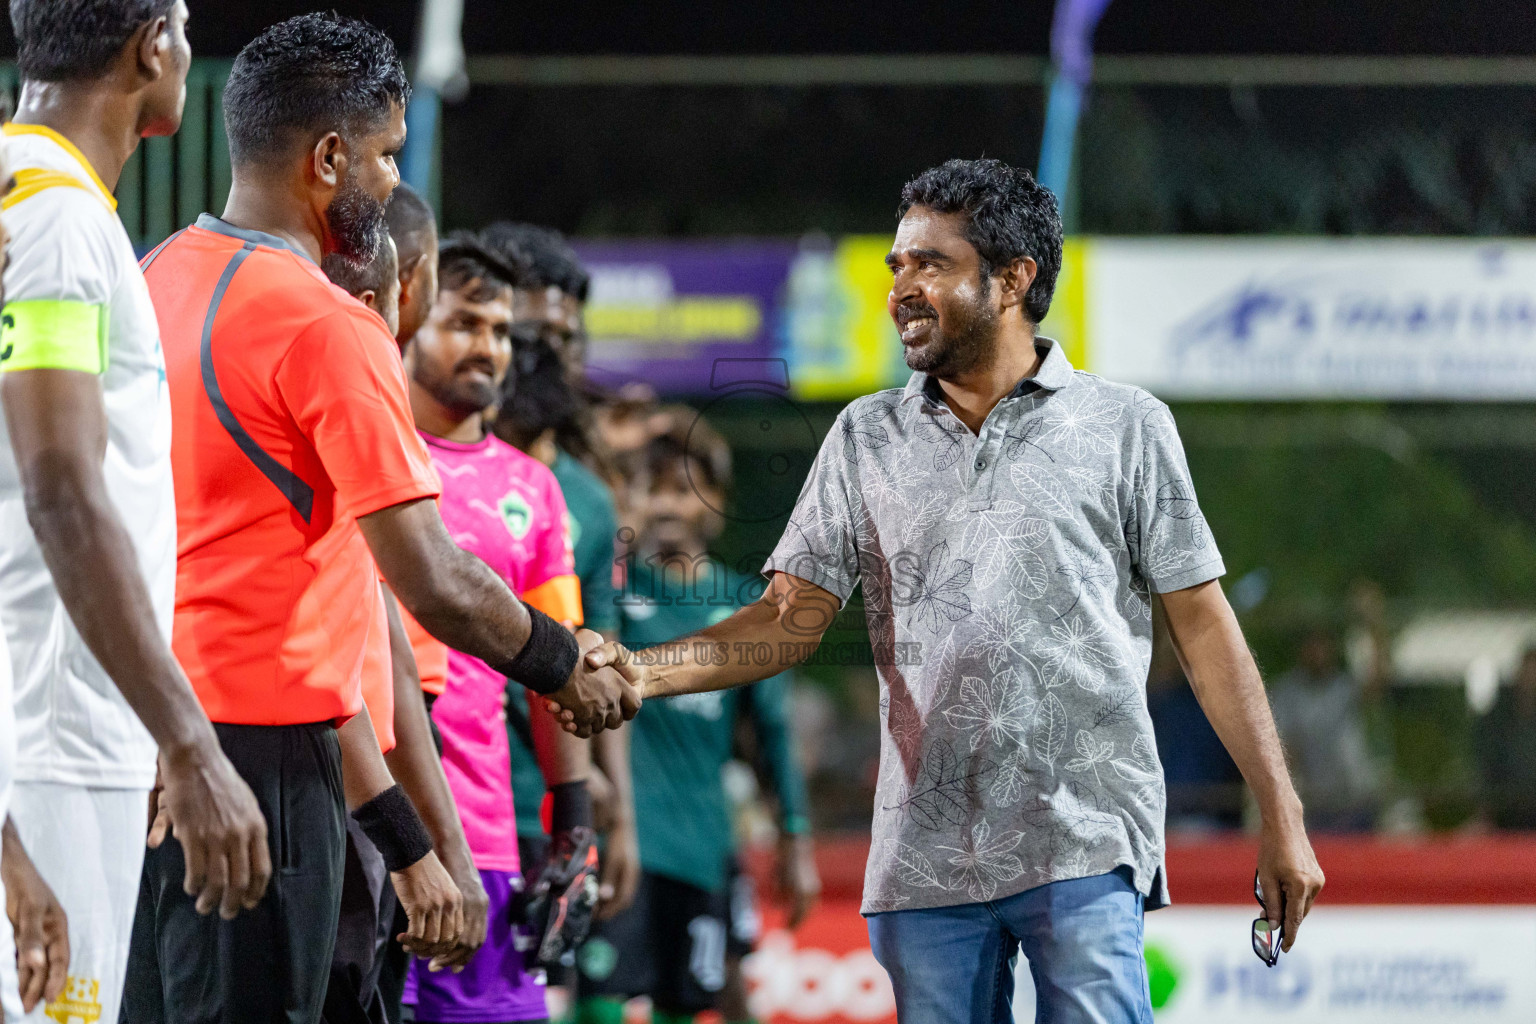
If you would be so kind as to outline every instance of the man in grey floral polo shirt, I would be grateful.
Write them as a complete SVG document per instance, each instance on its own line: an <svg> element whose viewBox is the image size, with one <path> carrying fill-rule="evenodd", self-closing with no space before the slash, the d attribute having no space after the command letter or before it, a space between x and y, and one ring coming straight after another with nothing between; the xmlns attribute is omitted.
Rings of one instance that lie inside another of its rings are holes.
<svg viewBox="0 0 1536 1024"><path fill-rule="evenodd" d="M596 660L624 661L648 698L717 689L765 678L808 654L857 585L862 587L880 681L884 733L864 902L874 951L893 979L900 1019L911 1024L1010 1022L1013 954L1022 947L1034 975L1041 1021L1151 1023L1140 916L1169 901L1164 866L1165 791L1144 692L1151 651L1151 593L1161 595L1173 638L1200 701L1251 787L1264 820L1258 869L1270 914L1290 945L1323 880L1306 835L1258 673L1218 582L1223 564L1199 507L1168 407L1144 391L1074 370L1057 344L1034 333L1049 304L1061 258L1061 229L1054 198L1027 174L994 160L951 161L908 182L889 264L894 276L889 302L913 374L907 386L861 398L844 410L823 445L786 531L765 567L771 583L761 601L687 641L634 655L610 646ZM764 644L781 655L768 663L740 655Z"/></svg>

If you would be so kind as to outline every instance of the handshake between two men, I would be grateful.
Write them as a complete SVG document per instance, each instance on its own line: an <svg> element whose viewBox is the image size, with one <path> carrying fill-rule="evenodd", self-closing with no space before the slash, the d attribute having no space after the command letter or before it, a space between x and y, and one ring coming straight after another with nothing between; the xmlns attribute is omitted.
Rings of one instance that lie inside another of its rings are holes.
<svg viewBox="0 0 1536 1024"><path fill-rule="evenodd" d="M621 644L604 642L600 635L588 629L578 629L575 634L579 654L564 685L559 689L546 695L552 713L556 714L565 730L586 738L606 729L615 729L634 717L641 707L643 695L638 684L632 656Z"/></svg>

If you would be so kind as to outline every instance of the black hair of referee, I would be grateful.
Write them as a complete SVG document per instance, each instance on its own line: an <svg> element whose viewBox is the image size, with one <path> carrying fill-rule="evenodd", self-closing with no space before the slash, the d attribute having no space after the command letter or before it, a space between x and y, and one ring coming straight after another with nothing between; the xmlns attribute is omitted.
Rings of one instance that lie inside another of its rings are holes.
<svg viewBox="0 0 1536 1024"><path fill-rule="evenodd" d="M272 172L291 168L297 149L322 138L326 151L313 154L321 172L338 178L326 207L308 214L325 220L324 236L331 242L327 252L362 266L372 259L386 230L385 207L399 179L394 160L404 143L404 133L391 131L393 119L401 117L411 95L404 68L390 38L365 22L331 13L315 13L292 18L269 28L244 48L234 63L224 91L224 116L235 177L278 179ZM250 195L261 196L267 189L247 188ZM270 198L278 207L286 197L273 194Z"/></svg>

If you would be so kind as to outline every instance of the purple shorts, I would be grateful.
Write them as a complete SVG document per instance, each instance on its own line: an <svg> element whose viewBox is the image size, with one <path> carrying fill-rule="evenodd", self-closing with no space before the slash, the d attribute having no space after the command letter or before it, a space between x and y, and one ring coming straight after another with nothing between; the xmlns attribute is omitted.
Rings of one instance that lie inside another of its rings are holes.
<svg viewBox="0 0 1536 1024"><path fill-rule="evenodd" d="M544 971L525 967L525 952L517 947L526 934L525 928L511 923L510 905L521 877L517 872L481 870L480 874L489 899L486 941L461 973L428 971L425 960L412 959L402 1001L415 1007L416 1020L446 1024L483 1024L487 1022L541 1021L547 1018Z"/></svg>

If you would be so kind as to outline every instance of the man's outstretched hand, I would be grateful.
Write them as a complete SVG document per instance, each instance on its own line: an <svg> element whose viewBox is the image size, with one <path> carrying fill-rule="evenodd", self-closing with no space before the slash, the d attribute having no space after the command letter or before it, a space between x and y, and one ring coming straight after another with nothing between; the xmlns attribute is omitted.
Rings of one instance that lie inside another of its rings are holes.
<svg viewBox="0 0 1536 1024"><path fill-rule="evenodd" d="M152 794L150 848L158 848L168 829L182 845L186 864L184 892L196 898L196 910L204 915L217 909L225 920L234 918L240 909L254 909L266 890L272 871L266 822L255 797L209 733L208 741L170 752L162 750L159 760L159 780Z"/></svg>
<svg viewBox="0 0 1536 1024"><path fill-rule="evenodd" d="M641 691L623 670L592 659L591 652L608 647L596 632L580 628L575 635L582 655L565 686L546 697L546 706L565 730L583 738L608 729L616 729L639 712L642 700Z"/></svg>

